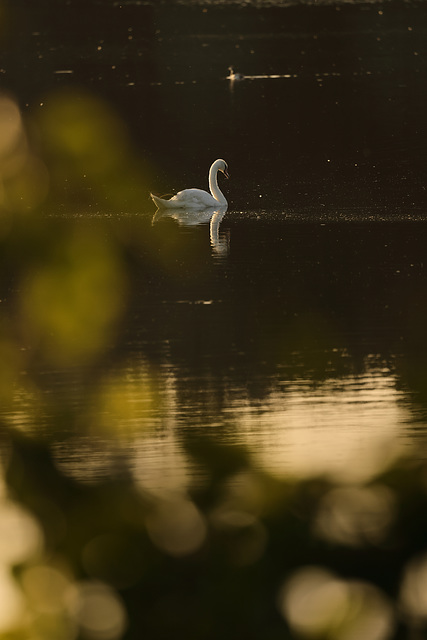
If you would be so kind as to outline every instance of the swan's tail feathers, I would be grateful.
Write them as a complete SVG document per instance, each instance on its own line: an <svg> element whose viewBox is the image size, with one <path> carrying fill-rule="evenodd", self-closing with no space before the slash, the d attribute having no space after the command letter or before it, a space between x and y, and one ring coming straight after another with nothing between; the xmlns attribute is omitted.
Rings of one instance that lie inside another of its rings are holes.
<svg viewBox="0 0 427 640"><path fill-rule="evenodd" d="M156 205L159 209L164 208L178 208L182 207L182 206L181 202L174 197L167 199L161 198L150 193L150 195Z"/></svg>
<svg viewBox="0 0 427 640"><path fill-rule="evenodd" d="M155 194L150 193L151 198L158 208L162 208L166 206L167 206L167 201L159 197L154 195Z"/></svg>

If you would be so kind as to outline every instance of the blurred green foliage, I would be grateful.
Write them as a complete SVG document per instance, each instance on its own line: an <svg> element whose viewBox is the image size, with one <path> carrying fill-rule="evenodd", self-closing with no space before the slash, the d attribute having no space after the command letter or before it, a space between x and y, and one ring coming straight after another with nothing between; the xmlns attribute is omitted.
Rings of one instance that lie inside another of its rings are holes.
<svg viewBox="0 0 427 640"><path fill-rule="evenodd" d="M362 486L337 487L330 481L315 479L298 482L275 480L255 470L244 451L222 448L206 439L191 443L191 453L213 480L190 494L177 493L161 497L142 492L126 474L89 486L80 484L61 473L50 457L48 446L12 433L3 442L5 453L5 488L1 503L1 594L9 609L0 616L4 638L135 637L163 638L173 634L193 638L297 638L383 638L406 637L409 629L420 637L425 632L426 538L426 465L404 462Z"/></svg>

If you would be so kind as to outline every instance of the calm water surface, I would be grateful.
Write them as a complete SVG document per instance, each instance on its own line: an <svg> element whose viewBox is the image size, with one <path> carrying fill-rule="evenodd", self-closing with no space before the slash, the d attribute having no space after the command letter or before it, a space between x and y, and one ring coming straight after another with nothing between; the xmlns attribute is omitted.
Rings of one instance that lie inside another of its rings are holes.
<svg viewBox="0 0 427 640"><path fill-rule="evenodd" d="M34 117L54 99L55 91L91 91L116 109L147 169L147 197L136 214L130 206L131 193L114 206L91 188L73 217L60 211L68 189L65 179L57 210L48 212L63 224L81 218L96 225L108 223L109 233L136 234L150 247L151 267L143 251L134 251L129 309L113 348L102 402L89 395L80 371L38 371L42 392L37 397L23 385L7 420L32 430L37 406L37 429L50 431L58 417L51 398L66 397L73 407L104 416L107 429L100 435L56 437L54 449L58 464L84 481L106 476L123 459L143 485L156 490L198 484L206 480L190 456L191 440L206 432L219 442L248 447L259 466L279 475L330 472L349 480L363 477L393 456L413 449L424 458L426 429L425 369L427 304L425 134L427 17L421 4L353 5L317 7L208 7L177 5L167 8L135 3L115 3L102 13L94 2L78 38L64 37L66 21L81 19L69 5L53 31L42 9L25 19L30 36L21 58L5 59L5 84L17 94L23 111ZM155 216L148 190L161 194L192 186L204 187L209 164L218 156L229 162L231 181L223 186L231 205L224 216L216 212L199 224L186 214L178 218ZM230 65L248 77L234 82L226 79ZM120 442L107 436L109 428L121 434Z"/></svg>

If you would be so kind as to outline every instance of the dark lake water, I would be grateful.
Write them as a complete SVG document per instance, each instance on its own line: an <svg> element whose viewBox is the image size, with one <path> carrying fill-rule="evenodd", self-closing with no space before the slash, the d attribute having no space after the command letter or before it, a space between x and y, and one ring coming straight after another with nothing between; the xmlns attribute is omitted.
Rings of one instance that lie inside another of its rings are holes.
<svg viewBox="0 0 427 640"><path fill-rule="evenodd" d="M133 474L143 485L154 490L189 486L206 481L187 451L192 439L207 432L220 442L248 447L257 465L279 475L330 472L345 480L363 478L394 457L411 450L424 459L426 452L427 195L426 191L427 13L425 2L376 4L184 3L109 2L67 3L38 2L24 8L10 6L7 14L15 29L4 52L0 79L4 90L15 98L31 129L37 122L50 135L66 111L97 101L127 141L119 153L133 157L116 165L126 185L115 192L103 174L90 176L70 165L51 168L53 193L42 214L63 231L83 225L98 237L124 238L129 248L130 282L124 317L95 373L68 367L29 367L39 386L20 385L4 419L26 430L54 433L52 446L60 467L84 481L108 476L118 459L126 459ZM200 220L188 215L157 217L148 193L167 194L186 187L206 188L208 167L217 157L228 160L231 180L220 182L229 203L228 212ZM72 414L101 416L106 428L100 435L77 430L74 422L57 435L58 406ZM101 380L97 402L86 384L91 374ZM229 66L245 77L229 79Z"/></svg>
<svg viewBox="0 0 427 640"><path fill-rule="evenodd" d="M70 410L99 411L107 432L76 434L71 426L66 439L53 435L55 456L63 469L81 479L105 478L120 458L126 459L138 479L150 489L188 487L203 481L186 450L191 440L206 432L222 443L244 445L253 453L254 464L282 476L330 472L342 479L362 479L395 456L416 449L416 456L425 457L425 409L423 379L426 274L424 264L426 222L422 220L353 220L361 211L337 215L303 209L296 212L228 211L222 219L217 237L212 237L210 225L179 226L174 219L164 217L152 224L153 213L145 210L136 216L111 215L114 228L144 237L160 262L147 276L145 260L140 256L135 260L132 305L104 372L99 372L103 399L95 405L83 371L56 368L37 372L42 386L36 395L38 406L36 429L55 435L59 414L56 402L62 398ZM27 430L34 429L34 394L20 391L11 421ZM93 218L93 226L104 230L105 218ZM121 436L118 450L116 437L108 438L108 430Z"/></svg>

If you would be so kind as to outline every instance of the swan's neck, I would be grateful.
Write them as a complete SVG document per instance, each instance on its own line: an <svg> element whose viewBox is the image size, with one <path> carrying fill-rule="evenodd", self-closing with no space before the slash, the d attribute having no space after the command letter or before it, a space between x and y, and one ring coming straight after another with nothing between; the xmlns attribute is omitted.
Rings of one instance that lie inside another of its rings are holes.
<svg viewBox="0 0 427 640"><path fill-rule="evenodd" d="M214 164L211 168L209 174L209 185L210 191L213 197L217 200L220 205L226 205L227 203L226 199L220 189L218 185L218 178L217 180L218 173L218 169Z"/></svg>

